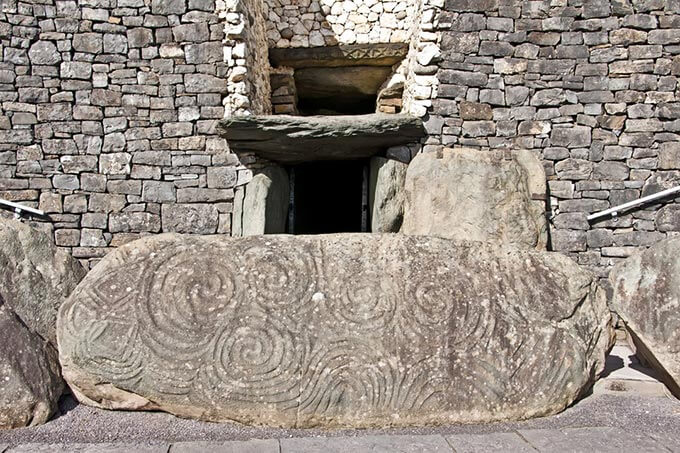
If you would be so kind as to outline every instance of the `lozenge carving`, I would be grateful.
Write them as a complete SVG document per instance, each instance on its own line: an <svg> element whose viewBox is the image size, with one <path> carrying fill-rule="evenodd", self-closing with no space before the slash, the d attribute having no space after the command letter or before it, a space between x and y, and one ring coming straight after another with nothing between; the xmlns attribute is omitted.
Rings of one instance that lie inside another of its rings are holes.
<svg viewBox="0 0 680 453"><path fill-rule="evenodd" d="M183 417L288 427L398 426L519 419L559 412L574 401L591 383L602 368L611 339L610 315L595 279L567 258L556 254L500 249L479 243L457 243L441 238L352 234L319 236L268 236L231 239L169 235L146 238L117 249L93 269L60 311L58 331L63 374L80 400L101 407L131 409L161 409Z"/></svg>

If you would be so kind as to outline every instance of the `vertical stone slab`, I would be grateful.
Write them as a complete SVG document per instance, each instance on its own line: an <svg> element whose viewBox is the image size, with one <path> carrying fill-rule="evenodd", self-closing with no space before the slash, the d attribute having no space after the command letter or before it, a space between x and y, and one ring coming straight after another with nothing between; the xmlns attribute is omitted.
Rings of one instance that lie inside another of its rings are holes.
<svg viewBox="0 0 680 453"><path fill-rule="evenodd" d="M407 234L439 236L459 240L487 241L521 248L545 250L547 245L547 221L545 213L546 177L543 168L537 158L527 151L520 152L487 151L472 149L445 149L440 157L434 153L420 153L410 164L406 175L404 222L400 232Z"/></svg>
<svg viewBox="0 0 680 453"><path fill-rule="evenodd" d="M408 165L398 161L375 156L370 162L369 199L369 207L371 214L371 231L375 233L395 233L399 231L403 221L404 199L404 187Z"/></svg>
<svg viewBox="0 0 680 453"><path fill-rule="evenodd" d="M266 234L276 234L285 233L287 224L290 188L287 170L279 166L270 166L257 171L252 180L242 190L242 194L237 195L237 207L235 211L235 223L239 223L234 232L233 236L250 236Z"/></svg>

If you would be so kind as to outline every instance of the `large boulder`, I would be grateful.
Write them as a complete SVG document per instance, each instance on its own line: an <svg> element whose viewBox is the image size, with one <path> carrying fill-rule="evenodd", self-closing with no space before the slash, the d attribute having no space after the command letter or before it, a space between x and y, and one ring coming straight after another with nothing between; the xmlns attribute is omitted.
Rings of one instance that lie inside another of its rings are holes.
<svg viewBox="0 0 680 453"><path fill-rule="evenodd" d="M639 356L658 370L671 391L680 399L680 238L663 241L640 253L630 257L615 267L609 275L613 287L612 308L622 319L635 344Z"/></svg>
<svg viewBox="0 0 680 453"><path fill-rule="evenodd" d="M46 422L56 410L58 401L63 389L57 352L50 344L28 329L0 297L0 429L10 429L38 425Z"/></svg>
<svg viewBox="0 0 680 453"><path fill-rule="evenodd" d="M441 155L434 153L420 153L410 164L406 175L404 221L401 232L406 234L439 236L459 240L487 241L529 249L545 250L547 245L546 194L546 178L542 165L530 151L483 151L471 149L445 149Z"/></svg>
<svg viewBox="0 0 680 453"><path fill-rule="evenodd" d="M91 271L59 311L58 334L63 375L80 401L102 408L164 410L183 417L287 427L337 426L354 427L415 425L521 419L560 412L587 390L602 369L612 335L610 316L603 293L593 277L563 255L502 249L479 243L459 244L439 238L398 235L343 234L311 236L270 236L230 238L163 235L141 239L111 252Z"/></svg>
<svg viewBox="0 0 680 453"><path fill-rule="evenodd" d="M56 347L56 334L55 329L57 312L60 306L86 274L86 270L65 251L57 248L46 234L18 221L0 218L0 295L25 325Z"/></svg>

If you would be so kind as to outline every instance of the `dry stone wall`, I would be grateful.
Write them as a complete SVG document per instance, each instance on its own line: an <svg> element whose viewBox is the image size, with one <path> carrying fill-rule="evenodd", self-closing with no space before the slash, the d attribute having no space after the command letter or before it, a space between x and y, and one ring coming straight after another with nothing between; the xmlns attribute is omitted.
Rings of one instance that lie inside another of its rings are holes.
<svg viewBox="0 0 680 453"><path fill-rule="evenodd" d="M680 205L671 201L589 225L586 215L680 184L680 107L678 80L680 73L680 1L563 0L547 1L447 0L442 14L434 21L440 44L437 97L428 113L429 138L425 151L437 150L442 145L487 148L527 148L542 157L548 177L551 197L551 231L552 249L565 253L604 276L612 265L639 249L680 231Z"/></svg>
<svg viewBox="0 0 680 453"><path fill-rule="evenodd" d="M234 186L247 180L248 174L227 150L226 142L215 134L215 123L225 115L223 101L228 90L227 75L234 81L236 71L228 62L241 62L232 50L232 61L224 58L225 23L218 9L228 7L211 0L99 0L20 2L4 0L0 14L0 197L43 209L51 220L40 225L53 234L56 242L82 260L96 260L112 248L142 235L170 231L189 233L229 233Z"/></svg>
<svg viewBox="0 0 680 453"><path fill-rule="evenodd" d="M414 2L275 0L86 0L28 2L5 0L0 8L0 197L42 208L52 217L41 225L52 233L57 244L83 260L96 260L112 248L142 235L168 231L191 233L230 233L234 189L250 181L253 159L238 161L215 131L215 122L225 116L264 114L272 112L267 46L300 47L344 43L409 41L410 52L393 83L404 85L403 111L423 117L429 135L420 145L389 150L388 156L408 161L415 151L439 151L442 146L487 149L526 148L542 159L550 183L551 248L566 253L604 277L611 266L638 249L680 232L680 206L670 201L589 225L586 215L680 183L680 0L657 0L421 0Z"/></svg>
<svg viewBox="0 0 680 453"><path fill-rule="evenodd" d="M410 41L418 9L418 0L392 1L364 0L264 0L267 22L267 38L270 46L279 48L329 46L341 44L395 43Z"/></svg>

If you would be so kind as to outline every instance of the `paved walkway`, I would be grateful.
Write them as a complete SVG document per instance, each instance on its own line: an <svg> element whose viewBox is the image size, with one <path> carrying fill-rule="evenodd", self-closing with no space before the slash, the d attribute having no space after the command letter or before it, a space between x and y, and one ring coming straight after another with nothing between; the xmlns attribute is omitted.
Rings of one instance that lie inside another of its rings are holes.
<svg viewBox="0 0 680 453"><path fill-rule="evenodd" d="M629 452L680 452L680 401L671 396L665 386L657 381L654 373L637 362L630 349L624 345L617 345L608 360L608 369L589 396L559 415L520 422L498 423L482 425L454 425L428 428L330 431L316 430L289 430L247 427L235 424L218 424L179 419L163 413L117 412L97 410L66 400L60 416L43 426L0 432L0 453L36 452L117 453L303 453L456 452Z"/></svg>
<svg viewBox="0 0 680 453"><path fill-rule="evenodd" d="M680 440L679 431L671 432L644 433L619 428L605 427L521 430L477 434L384 435L363 435L359 433L352 437L310 437L217 442L141 443L137 442L95 443L25 443L12 447L0 444L0 453L221 453L395 453L399 452L408 453L430 452L438 453L491 452L613 452L680 452Z"/></svg>
<svg viewBox="0 0 680 453"><path fill-rule="evenodd" d="M676 434L652 435L638 434L615 428L576 428L559 430L522 430L514 432L483 434L400 436L395 435L354 437L273 439L226 442L183 442L171 444L146 445L142 444L26 444L13 448L6 449L6 453L82 453L285 453L358 453L362 452L383 453L423 453L522 452L610 452L614 453L629 452L666 453L680 451L680 437ZM1 445L0 453L5 453Z"/></svg>

